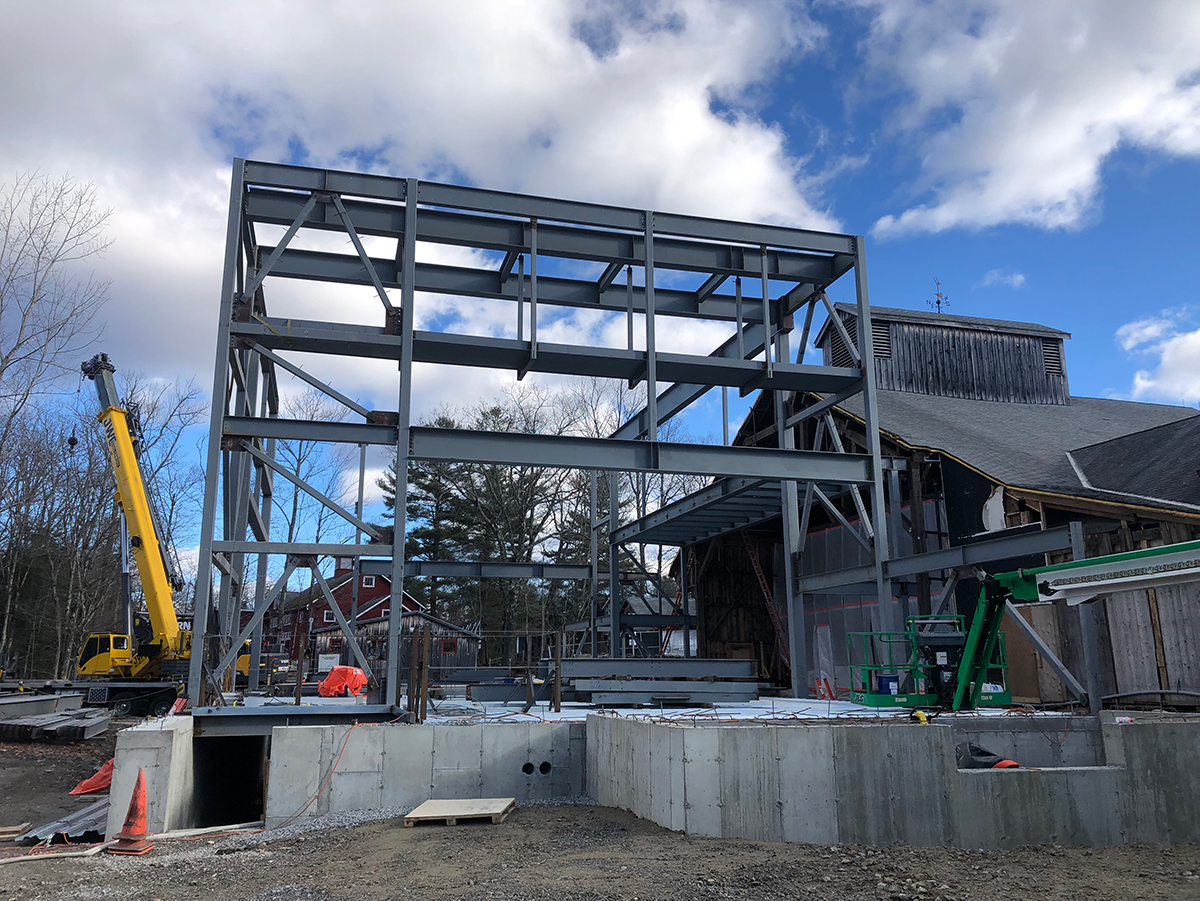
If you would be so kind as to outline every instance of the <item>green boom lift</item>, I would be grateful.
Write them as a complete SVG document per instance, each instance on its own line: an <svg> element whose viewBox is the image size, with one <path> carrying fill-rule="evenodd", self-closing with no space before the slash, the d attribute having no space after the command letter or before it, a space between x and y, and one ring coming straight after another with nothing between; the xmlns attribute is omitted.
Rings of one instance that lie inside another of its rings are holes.
<svg viewBox="0 0 1200 901"><path fill-rule="evenodd" d="M1009 601L1020 602L1065 600L1071 606L1121 591L1141 589L1200 579L1200 540L1154 548L993 575L980 573L980 596L968 630L962 616L908 617L905 632L860 632L847 635L852 678L852 701L874 707L939 707L956 711L984 706L1008 706L1012 699L1007 687L1007 661L1001 624Z"/></svg>

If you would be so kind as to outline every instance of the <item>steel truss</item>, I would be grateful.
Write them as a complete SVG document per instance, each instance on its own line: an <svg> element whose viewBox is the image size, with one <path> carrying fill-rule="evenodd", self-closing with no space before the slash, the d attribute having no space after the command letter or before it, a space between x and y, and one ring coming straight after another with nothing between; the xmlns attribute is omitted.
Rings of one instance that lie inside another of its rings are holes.
<svg viewBox="0 0 1200 901"><path fill-rule="evenodd" d="M804 534L796 486L802 486L808 503L852 490L861 512L876 511L870 536L881 597L888 549L875 393L872 340L862 238L770 225L742 223L513 194L407 179L234 160L213 386L190 683L192 705L201 705L206 687L219 687L246 634L259 654L262 619L281 589L282 579L267 593L268 560L283 557L285 570L308 566L327 595L316 561L322 555L351 557L358 573L387 575L397 598L407 575L591 580L591 649L603 624L613 657L622 656L624 632L645 622L622 624L620 547L643 538L621 527L616 487L622 471L709 475L729 498L774 497L784 516L789 612L795 603L793 561ZM401 474L411 459L587 469L592 472L592 556L589 565L406 562L404 552L406 484L398 479L394 539L363 518L362 487L367 445L394 447ZM410 421L413 363L462 366L619 379L649 386L645 408L605 439L420 428ZM659 442L658 427L714 388L773 391L781 420L786 399L808 390L840 399L862 393L868 453L794 448L791 429L782 429L773 449ZM829 308L826 287L853 272L860 323L852 368L795 363L790 341L796 312L804 311L801 356L817 304ZM338 322L332 302L329 321L304 320L267 305L266 289L284 279L368 286L381 302L377 325ZM350 511L286 468L276 456L276 442L287 439L359 445L359 501ZM414 308L423 293L507 301L515 305L516 339L416 330ZM371 411L288 359L293 352L396 361L396 407ZM355 528L355 544L287 543L271 534L271 505L275 477L284 478ZM548 306L587 309L626 316L628 340L625 348L557 344L538 340L538 317ZM659 352L655 327L676 318L730 323L734 334L706 356ZM280 372L301 380L347 408L350 422L307 421L280 417ZM417 262L417 242L475 249L481 262L472 268ZM388 638L386 705L398 703L400 605L393 603ZM548 260L604 264L596 280L545 274ZM807 685L804 630L792 629L793 686L800 695ZM295 237L320 232L341 234L352 252L303 249ZM603 519L597 508L601 473L609 479L610 510ZM610 545L608 573L599 572L599 544ZM380 238L395 240L395 253L379 254ZM685 603L677 622L686 632L692 625ZM634 349L634 329L640 321L644 349ZM255 610L243 629L242 606ZM669 272L671 288L655 286ZM354 623L338 616L349 635Z"/></svg>

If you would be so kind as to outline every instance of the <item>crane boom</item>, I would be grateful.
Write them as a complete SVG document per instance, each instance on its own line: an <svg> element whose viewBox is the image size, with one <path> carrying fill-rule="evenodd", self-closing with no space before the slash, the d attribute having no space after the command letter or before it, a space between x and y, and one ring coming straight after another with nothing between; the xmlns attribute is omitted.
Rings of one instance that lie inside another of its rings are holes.
<svg viewBox="0 0 1200 901"><path fill-rule="evenodd" d="M159 644L161 653L172 656L181 652L181 632L174 606L172 588L136 452L129 411L120 403L113 378L115 367L105 354L98 354L82 366L83 373L96 384L101 410L97 417L103 427L111 465L116 481L116 499L124 513L154 635L154 641Z"/></svg>

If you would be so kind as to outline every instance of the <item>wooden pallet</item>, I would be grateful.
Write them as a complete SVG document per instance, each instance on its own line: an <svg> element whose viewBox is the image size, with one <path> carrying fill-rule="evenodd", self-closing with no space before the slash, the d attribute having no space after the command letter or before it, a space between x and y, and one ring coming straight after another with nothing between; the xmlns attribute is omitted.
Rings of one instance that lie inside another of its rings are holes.
<svg viewBox="0 0 1200 901"><path fill-rule="evenodd" d="M461 821L476 821L485 820L494 823L502 823L515 807L515 798L494 798L490 799L437 799L424 802L404 817L404 826L409 827L422 823L439 823L451 826Z"/></svg>

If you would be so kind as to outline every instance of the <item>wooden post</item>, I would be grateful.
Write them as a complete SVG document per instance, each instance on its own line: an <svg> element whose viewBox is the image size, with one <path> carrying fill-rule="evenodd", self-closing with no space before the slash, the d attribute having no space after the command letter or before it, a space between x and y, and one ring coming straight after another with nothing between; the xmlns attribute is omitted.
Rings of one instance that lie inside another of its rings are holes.
<svg viewBox="0 0 1200 901"><path fill-rule="evenodd" d="M427 716L429 681L430 651L432 636L432 627L428 625L423 629L421 680L420 705L420 722L424 722Z"/></svg>
<svg viewBox="0 0 1200 901"><path fill-rule="evenodd" d="M298 707L302 702L302 680L306 653L307 639L307 626L304 634L299 637L299 656L297 664L296 676L295 699L295 703Z"/></svg>
<svg viewBox="0 0 1200 901"><path fill-rule="evenodd" d="M561 712L562 694L561 668L562 662L562 645L564 636L564 632L560 629L556 636L555 659L554 705L554 709L556 713Z"/></svg>
<svg viewBox="0 0 1200 901"><path fill-rule="evenodd" d="M417 633L415 627L409 629L410 670L408 683L409 711L415 715L417 711L417 685L416 687L418 651L419 646Z"/></svg>

